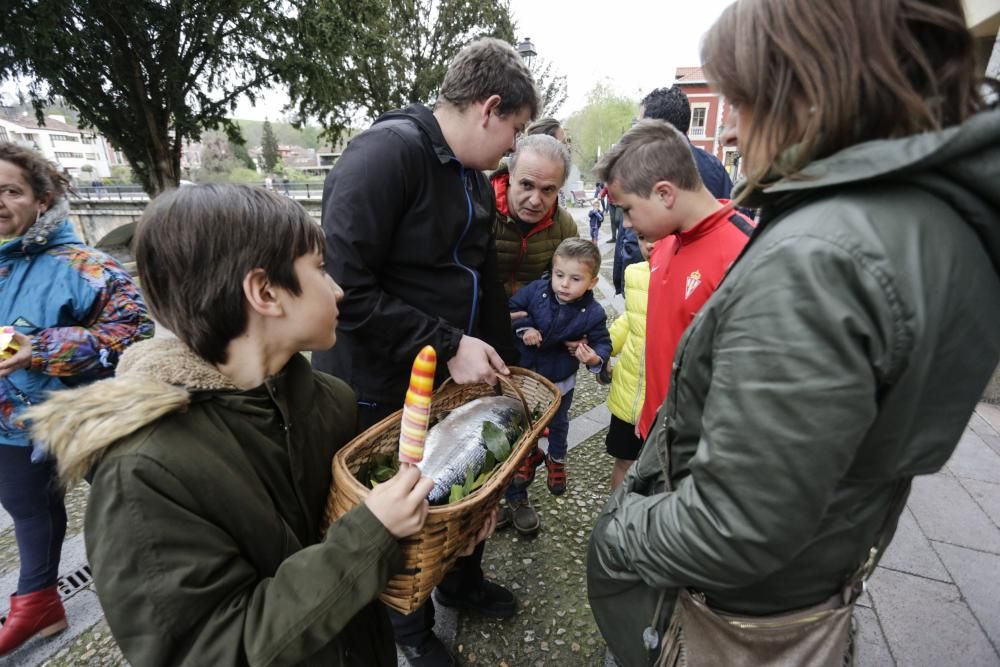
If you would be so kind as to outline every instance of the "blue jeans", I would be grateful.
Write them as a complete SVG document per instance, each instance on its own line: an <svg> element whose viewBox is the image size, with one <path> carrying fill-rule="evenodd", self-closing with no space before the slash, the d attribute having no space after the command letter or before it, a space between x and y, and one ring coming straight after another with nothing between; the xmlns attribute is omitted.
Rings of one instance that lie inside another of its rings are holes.
<svg viewBox="0 0 1000 667"><path fill-rule="evenodd" d="M20 563L20 569L17 593L23 595L47 588L56 584L63 540L66 532L67 518L62 492L57 479L55 462L51 460L31 463L32 448L0 444L0 503L13 519Z"/></svg>
<svg viewBox="0 0 1000 667"><path fill-rule="evenodd" d="M601 221L590 220L589 225L591 238L593 241L597 241L599 237L599 232L601 225Z"/></svg>
<svg viewBox="0 0 1000 667"><path fill-rule="evenodd" d="M568 415L572 402L574 389L570 389L562 398L559 408L548 425L549 430L548 443L548 457L556 461L565 461L568 447L567 440L569 421ZM526 486L519 486L512 483L508 486L505 496L508 502L526 499L528 495Z"/></svg>

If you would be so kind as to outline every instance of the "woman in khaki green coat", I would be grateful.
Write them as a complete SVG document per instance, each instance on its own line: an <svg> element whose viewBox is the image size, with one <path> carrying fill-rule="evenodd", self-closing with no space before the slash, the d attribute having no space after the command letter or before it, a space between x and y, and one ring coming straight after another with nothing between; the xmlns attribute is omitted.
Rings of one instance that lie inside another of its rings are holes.
<svg viewBox="0 0 1000 667"><path fill-rule="evenodd" d="M675 600L686 589L695 591L713 611L756 617L845 605L839 594L852 584L874 545L880 554L891 538L914 476L938 472L954 450L1000 356L1000 112L985 100L961 0L827 0L823 2L740 0L726 9L705 38L702 59L708 79L731 104L747 178L736 198L761 211L755 233L719 287L690 324L676 351L668 394L639 458L594 525L587 565L590 602L603 635L621 666L643 665L656 656ZM709 632L693 633L682 616L688 664L728 664ZM767 664L817 664L802 657L803 645L791 642ZM840 665L851 644L844 624L830 661Z"/></svg>

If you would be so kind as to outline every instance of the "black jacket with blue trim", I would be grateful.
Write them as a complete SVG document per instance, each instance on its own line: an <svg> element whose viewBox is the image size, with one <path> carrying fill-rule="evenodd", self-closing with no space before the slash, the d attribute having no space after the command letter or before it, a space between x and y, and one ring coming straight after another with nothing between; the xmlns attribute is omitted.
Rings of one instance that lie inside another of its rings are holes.
<svg viewBox="0 0 1000 667"><path fill-rule="evenodd" d="M417 104L381 116L371 128L353 139L326 179L323 197L322 222L326 238L326 267L346 293L340 307L337 345L331 350L313 354L313 367L344 379L354 388L359 401L402 406L413 359L423 345L434 345L439 356L438 379L442 379L463 333L486 340L508 361L517 359L505 296L498 276L493 223L496 212L493 190L483 173L463 167L446 142L435 117L427 107Z"/></svg>

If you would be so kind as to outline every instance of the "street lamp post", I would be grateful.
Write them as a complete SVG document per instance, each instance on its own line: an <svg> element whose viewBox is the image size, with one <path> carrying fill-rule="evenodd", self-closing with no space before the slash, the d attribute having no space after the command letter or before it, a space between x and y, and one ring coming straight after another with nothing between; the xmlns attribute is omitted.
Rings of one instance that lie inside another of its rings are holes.
<svg viewBox="0 0 1000 667"><path fill-rule="evenodd" d="M525 37L517 46L517 50L519 54L525 61L529 69L532 67L534 60L537 55L534 46L529 37Z"/></svg>

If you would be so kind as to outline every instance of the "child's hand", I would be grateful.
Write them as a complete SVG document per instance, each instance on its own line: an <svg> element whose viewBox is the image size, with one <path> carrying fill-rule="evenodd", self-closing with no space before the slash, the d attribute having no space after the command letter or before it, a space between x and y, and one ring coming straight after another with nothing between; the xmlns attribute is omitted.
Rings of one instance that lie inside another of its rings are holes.
<svg viewBox="0 0 1000 667"><path fill-rule="evenodd" d="M499 508L498 504L492 513L488 516L486 521L480 529L477 535L471 539L464 549L459 554L459 556L470 556L474 551L477 545L481 542L485 540L493 534L495 530Z"/></svg>
<svg viewBox="0 0 1000 667"><path fill-rule="evenodd" d="M601 358L587 344L582 342L578 345L574 356L582 363L588 366L593 366L600 362Z"/></svg>
<svg viewBox="0 0 1000 667"><path fill-rule="evenodd" d="M575 355L577 347L581 344L585 344L587 341L587 337L585 336L579 340L571 341L565 341L564 345L567 349L570 355Z"/></svg>
<svg viewBox="0 0 1000 667"><path fill-rule="evenodd" d="M537 329L529 328L522 333L522 340L525 345L536 346L540 346L542 339L541 333Z"/></svg>
<svg viewBox="0 0 1000 667"><path fill-rule="evenodd" d="M376 486L369 494L365 501L369 509L394 537L398 539L413 535L421 529L427 517L429 505L426 499L434 484L432 479L421 476L420 471L416 466L403 464L397 474L387 481Z"/></svg>

